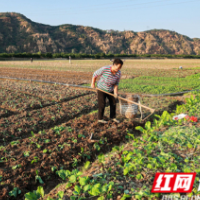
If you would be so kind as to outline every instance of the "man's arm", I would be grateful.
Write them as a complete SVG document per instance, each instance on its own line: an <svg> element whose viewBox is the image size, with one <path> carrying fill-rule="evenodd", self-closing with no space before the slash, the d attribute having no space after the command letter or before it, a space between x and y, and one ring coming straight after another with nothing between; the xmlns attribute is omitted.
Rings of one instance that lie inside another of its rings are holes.
<svg viewBox="0 0 200 200"><path fill-rule="evenodd" d="M114 94L115 98L118 98L118 85L114 85Z"/></svg>
<svg viewBox="0 0 200 200"><path fill-rule="evenodd" d="M118 97L118 87L121 76L121 71L119 71L120 74L118 79L115 85L114 86L114 93L116 100Z"/></svg>
<svg viewBox="0 0 200 200"><path fill-rule="evenodd" d="M95 88L96 79L98 78L94 77L92 79L91 87L94 88Z"/></svg>

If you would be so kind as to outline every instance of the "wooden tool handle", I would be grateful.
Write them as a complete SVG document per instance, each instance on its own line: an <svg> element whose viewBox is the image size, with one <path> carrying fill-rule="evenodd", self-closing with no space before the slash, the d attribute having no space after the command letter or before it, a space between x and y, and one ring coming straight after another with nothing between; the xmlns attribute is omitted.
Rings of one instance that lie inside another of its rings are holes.
<svg viewBox="0 0 200 200"><path fill-rule="evenodd" d="M139 104L133 101L123 98L119 96L118 99L120 99L131 103L142 107L149 110L153 113L155 110L155 109L150 108L141 104ZM103 92L112 96L115 96L113 94L105 91L98 88L95 88L98 90Z"/></svg>
<svg viewBox="0 0 200 200"><path fill-rule="evenodd" d="M150 114L142 120L143 122L152 115L155 113L153 112Z"/></svg>

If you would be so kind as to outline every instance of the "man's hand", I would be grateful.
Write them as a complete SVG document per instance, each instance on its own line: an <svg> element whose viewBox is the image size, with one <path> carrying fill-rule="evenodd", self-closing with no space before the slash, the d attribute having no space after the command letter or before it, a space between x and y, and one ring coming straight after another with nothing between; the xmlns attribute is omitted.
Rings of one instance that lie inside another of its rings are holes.
<svg viewBox="0 0 200 200"><path fill-rule="evenodd" d="M114 96L117 101L118 98L118 86L116 85L114 85Z"/></svg>
<svg viewBox="0 0 200 200"><path fill-rule="evenodd" d="M118 94L116 93L114 93L115 101L115 103L119 103Z"/></svg>
<svg viewBox="0 0 200 200"><path fill-rule="evenodd" d="M114 94L115 99L118 99L118 95L119 94L115 93Z"/></svg>

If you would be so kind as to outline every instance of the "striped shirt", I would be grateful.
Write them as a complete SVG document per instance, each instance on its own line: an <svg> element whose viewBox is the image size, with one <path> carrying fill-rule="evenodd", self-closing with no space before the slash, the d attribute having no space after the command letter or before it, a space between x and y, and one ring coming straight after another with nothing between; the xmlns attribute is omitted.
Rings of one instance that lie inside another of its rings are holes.
<svg viewBox="0 0 200 200"><path fill-rule="evenodd" d="M93 77L96 78L99 76L100 76L100 80L98 81L97 86L98 88L108 92L112 92L114 89L114 85L118 85L119 83L119 81L121 77L121 73L120 69L114 76L111 71L111 66L105 66L103 67L98 70L94 72Z"/></svg>

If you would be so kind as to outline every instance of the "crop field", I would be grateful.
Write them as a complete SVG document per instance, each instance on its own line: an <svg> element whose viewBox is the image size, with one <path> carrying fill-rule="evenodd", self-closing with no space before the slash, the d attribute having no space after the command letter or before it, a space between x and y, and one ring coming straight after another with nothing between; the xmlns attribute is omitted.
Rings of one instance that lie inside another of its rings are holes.
<svg viewBox="0 0 200 200"><path fill-rule="evenodd" d="M138 77L134 79L126 79L121 81L121 84L119 88L120 89L127 92L134 92L140 94L145 94L143 93L152 94L160 94L173 93L187 91L192 90L199 89L200 81L200 74L196 74L188 76L187 76L183 78L169 77L162 77L144 76Z"/></svg>
<svg viewBox="0 0 200 200"><path fill-rule="evenodd" d="M130 60L126 59L122 69L122 80L120 86L120 90L123 92L157 94L178 92L187 90L196 89L199 85L200 61L197 59L180 59L144 60ZM51 61L33 61L33 64L29 61L0 61L0 77L11 77L23 79L28 79L45 81L58 82L70 84L82 85L84 84L89 86L93 72L103 66L112 64L110 60L73 60L71 65L67 60L53 60ZM183 66L183 70L178 70L179 66Z"/></svg>
<svg viewBox="0 0 200 200"><path fill-rule="evenodd" d="M100 67L113 63L109 60L101 60L103 59L97 60L88 59L80 60L72 60L71 64L70 65L68 60L64 60L60 59L62 60L43 60L45 61L39 60L35 60L31 63L30 61L0 61L0 67L18 68L27 69L40 69L57 71L57 70L61 71L65 71L92 72ZM146 69L149 71L148 72L156 70L163 70L176 69L180 66L189 70L196 68L198 71L200 67L200 60L198 59L125 59L123 68L123 72L126 73L134 74L134 75L142 73L142 69ZM137 71L130 71L130 69L137 69ZM159 74L159 71L156 73Z"/></svg>
<svg viewBox="0 0 200 200"><path fill-rule="evenodd" d="M96 92L79 88L67 87L62 85L5 79L0 79L0 195L0 199L22 200L20 199L30 200L45 199L50 200L73 199L71 200L90 199L100 200L107 199L161 199L162 194L154 194L150 193L155 172L181 171L185 172L194 171L200 175L199 165L200 151L200 142L199 138L200 126L198 122L183 120L176 121L172 119L173 115L183 113L199 118L200 98L198 93L175 96L142 96L142 104L155 109L155 114L145 124L139 120L139 112L136 119L127 119L119 113L119 107L117 103L117 117L121 122L118 124L109 120L109 110L108 103L105 112L105 118L109 123L104 125L97 123L97 112L98 106ZM163 60L135 60L129 60L124 68L121 84L120 95L124 92L157 94L195 89L199 87L200 70L198 68L200 64L199 60L185 60L166 60L166 67ZM43 80L73 84L90 84L92 72L109 62L101 60L88 62L73 61L71 67L63 61L34 61L33 63L20 61L0 62L0 77ZM133 62L150 68L146 69L135 66L132 70L131 66ZM174 69L176 64L186 67L182 70ZM146 109L142 109L144 119L149 113ZM197 195L198 191L194 190L190 195ZM158 69L154 69L153 65L157 62ZM195 186L197 189L198 179L195 179ZM152 88L145 88L142 84L147 85ZM60 67L56 68L59 63Z"/></svg>

